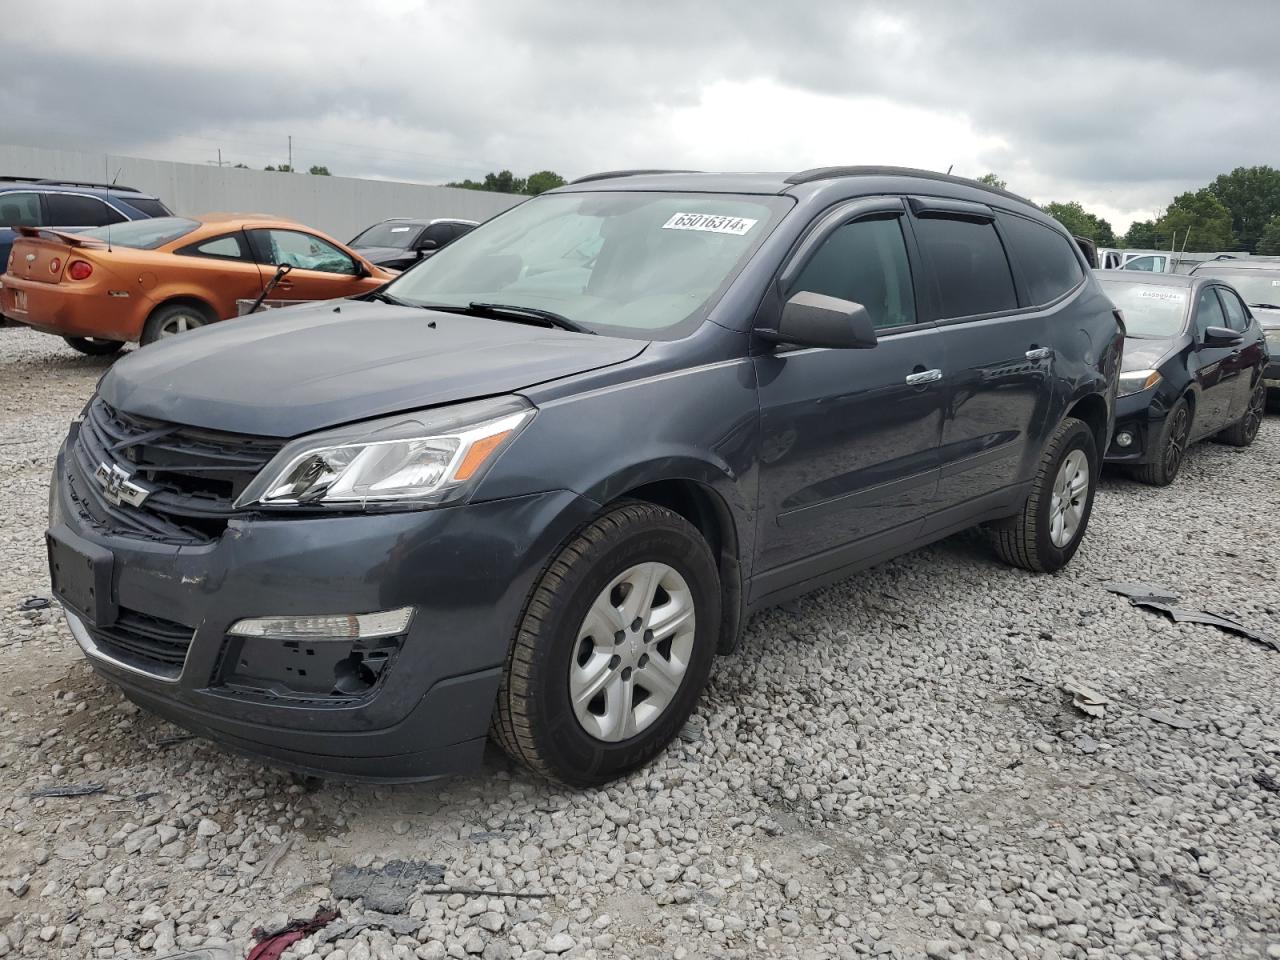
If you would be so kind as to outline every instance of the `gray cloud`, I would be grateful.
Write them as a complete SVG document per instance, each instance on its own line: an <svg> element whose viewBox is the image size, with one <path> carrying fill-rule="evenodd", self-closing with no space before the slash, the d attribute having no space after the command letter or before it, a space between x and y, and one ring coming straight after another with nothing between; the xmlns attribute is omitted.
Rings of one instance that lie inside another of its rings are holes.
<svg viewBox="0 0 1280 960"><path fill-rule="evenodd" d="M1119 211L1151 211L1173 194L1238 165L1268 162L1280 153L1271 94L1280 78L1280 7L1271 2L1126 4L973 3L678 3L560 2L552 5L503 0L463 5L407 0L375 5L262 1L250 7L211 2L81 5L53 29L38 4L6 12L6 83L0 93L7 140L72 144L200 161L215 153L256 166L283 160L289 133L301 164L324 163L336 172L433 180L467 176L505 165L521 172L548 166L571 175L615 165L740 160L751 166L774 165L778 143L794 144L794 167L821 162L875 162L921 140L922 131L906 125L936 123L956 139L917 150L922 164L953 153L969 165L1000 171L1015 189L1041 199L1075 198ZM807 99L804 114L783 108L718 123L707 100L712 90L744 97L762 83ZM698 116L732 140L722 151L675 118ZM902 121L866 121L870 101L900 107Z"/></svg>

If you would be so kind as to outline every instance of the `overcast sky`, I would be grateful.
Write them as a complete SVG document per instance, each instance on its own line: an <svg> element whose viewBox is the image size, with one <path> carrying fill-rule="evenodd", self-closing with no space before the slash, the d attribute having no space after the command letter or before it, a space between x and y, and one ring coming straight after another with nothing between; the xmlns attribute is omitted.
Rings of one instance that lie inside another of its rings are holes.
<svg viewBox="0 0 1280 960"><path fill-rule="evenodd" d="M443 182L506 167L521 175L549 167L568 177L621 166L784 171L838 163L901 164L976 176L992 169L1036 201L1076 199L1122 228L1161 209L1173 195L1240 165L1280 164L1280 2L978 2L898 3L742 0L696 4L594 0L283 2L117 2L7 5L0 141L67 146L199 163L216 157L257 167L285 161L291 133L295 167L324 164L335 174Z"/></svg>

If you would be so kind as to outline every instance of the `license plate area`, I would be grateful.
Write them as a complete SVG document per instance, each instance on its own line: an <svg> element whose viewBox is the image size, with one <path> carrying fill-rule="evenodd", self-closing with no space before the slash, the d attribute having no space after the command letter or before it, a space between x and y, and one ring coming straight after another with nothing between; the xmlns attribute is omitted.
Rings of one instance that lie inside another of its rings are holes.
<svg viewBox="0 0 1280 960"><path fill-rule="evenodd" d="M14 297L12 309L16 312L23 313L28 313L27 296L27 291L15 289L13 292Z"/></svg>
<svg viewBox="0 0 1280 960"><path fill-rule="evenodd" d="M46 533L52 589L57 599L94 626L107 627L115 622L118 610L112 596L113 557L110 551L75 536L68 531L54 529Z"/></svg>

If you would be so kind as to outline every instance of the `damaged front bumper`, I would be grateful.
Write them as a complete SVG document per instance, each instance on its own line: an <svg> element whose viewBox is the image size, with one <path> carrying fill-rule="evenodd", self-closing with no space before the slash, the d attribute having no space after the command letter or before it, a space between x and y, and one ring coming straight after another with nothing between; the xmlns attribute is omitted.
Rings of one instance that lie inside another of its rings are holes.
<svg viewBox="0 0 1280 960"><path fill-rule="evenodd" d="M501 672L522 606L547 555L593 510L590 502L567 490L441 509L380 514L234 520L212 544L176 545L107 532L90 523L67 493L60 454L51 493L50 535L55 594L64 604L70 629L92 666L142 707L229 748L311 774L394 781L423 779L472 769L481 758ZM366 614L412 608L402 634L369 638L239 636L231 630L238 621L255 618ZM82 561L97 565L97 579L74 581L64 569Z"/></svg>

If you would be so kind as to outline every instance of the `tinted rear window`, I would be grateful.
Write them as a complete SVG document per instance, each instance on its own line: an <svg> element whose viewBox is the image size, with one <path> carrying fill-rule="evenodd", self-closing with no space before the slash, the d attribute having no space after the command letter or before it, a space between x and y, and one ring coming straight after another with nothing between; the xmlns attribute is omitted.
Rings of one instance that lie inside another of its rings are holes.
<svg viewBox="0 0 1280 960"><path fill-rule="evenodd" d="M155 199L126 196L120 198L129 205L148 217L167 217L172 215L170 210L160 201Z"/></svg>
<svg viewBox="0 0 1280 960"><path fill-rule="evenodd" d="M1001 224L1012 248L1033 304L1044 304L1057 299L1079 284L1084 275L1076 255L1075 245L1053 229L1025 218L1014 216L1004 216Z"/></svg>
<svg viewBox="0 0 1280 960"><path fill-rule="evenodd" d="M86 231L81 235L108 241L113 245L138 249L154 249L183 236L200 226L196 221L174 217L167 217L132 221L114 225L109 228L101 227Z"/></svg>
<svg viewBox="0 0 1280 960"><path fill-rule="evenodd" d="M1016 308L1018 304L1009 263L993 223L929 217L916 220L917 238L933 271L941 299L941 319L988 314Z"/></svg>
<svg viewBox="0 0 1280 960"><path fill-rule="evenodd" d="M45 201L49 214L49 225L56 227L91 227L118 223L127 219L119 211L94 197L50 192L45 195Z"/></svg>

